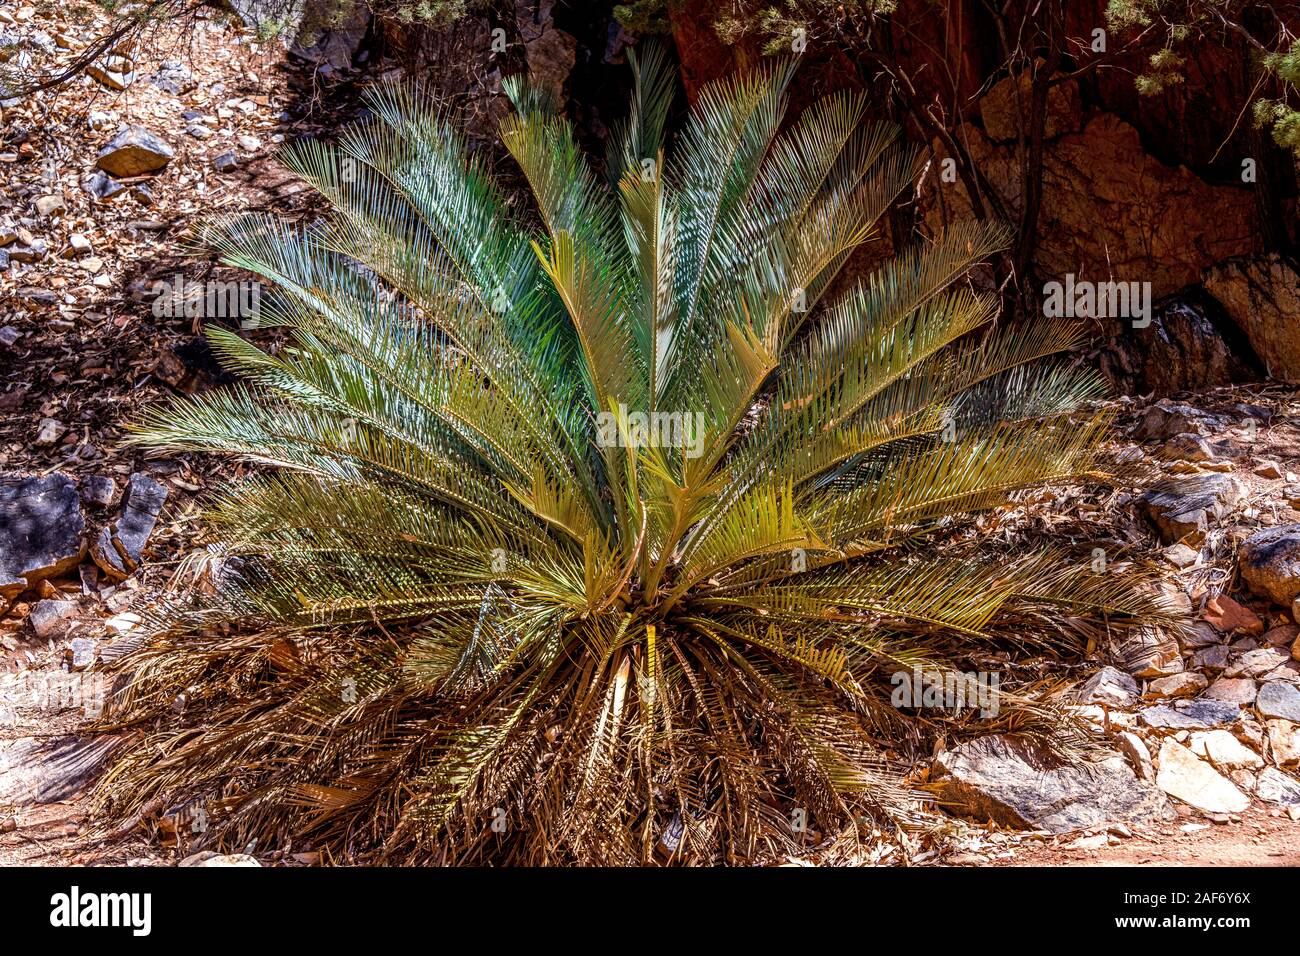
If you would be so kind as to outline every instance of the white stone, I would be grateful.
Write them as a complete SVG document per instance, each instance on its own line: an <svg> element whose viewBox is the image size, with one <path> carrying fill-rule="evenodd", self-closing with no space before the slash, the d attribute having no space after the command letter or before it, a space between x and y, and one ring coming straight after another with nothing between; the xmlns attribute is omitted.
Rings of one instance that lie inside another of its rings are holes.
<svg viewBox="0 0 1300 956"><path fill-rule="evenodd" d="M1171 740L1166 740L1159 751L1159 769L1156 776L1156 785L1166 793L1206 813L1240 813L1249 807L1250 799L1229 780L1187 748Z"/></svg>
<svg viewBox="0 0 1300 956"><path fill-rule="evenodd" d="M1208 758L1212 764L1221 769L1256 768L1264 766L1263 757L1244 745L1232 734L1223 729L1192 733L1190 741L1190 749L1198 756Z"/></svg>

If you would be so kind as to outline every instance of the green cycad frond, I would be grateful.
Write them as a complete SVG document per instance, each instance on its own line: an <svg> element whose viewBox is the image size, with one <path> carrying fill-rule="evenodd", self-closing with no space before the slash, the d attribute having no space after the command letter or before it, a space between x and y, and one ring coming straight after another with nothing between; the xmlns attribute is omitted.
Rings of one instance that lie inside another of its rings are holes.
<svg viewBox="0 0 1300 956"><path fill-rule="evenodd" d="M606 176L596 175L555 102L519 78L506 85L516 110L501 135L534 195L536 216L519 215L486 166L416 88L372 91L373 117L333 145L303 144L287 161L332 204L331 216L303 231L254 216L215 226L208 238L225 259L269 283L264 316L290 339L272 355L232 332L211 331L215 354L245 383L151 413L136 440L160 449L221 452L283 470L226 488L210 515L228 563L208 596L162 609L115 713L137 724L166 710L182 689L201 703L182 728L164 720L111 776L104 792L124 812L155 795L209 801L214 835L237 844L306 832L336 853L355 846L397 860L552 862L751 861L795 848L790 809L811 813L820 832L851 831L862 812L907 820L916 799L884 752L906 750L945 714L905 716L890 705L889 675L917 665L950 672L990 648L1068 640L1105 615L1108 628L1159 618L1161 609L1126 580L1095 578L1064 554L988 555L952 543L971 514L1012 503L1023 488L1099 478L1106 416L1087 411L1097 378L1054 357L1079 340L1067 326L995 327L996 301L959 280L1008 239L1005 228L965 225L905 252L837 294L835 277L919 168L896 128L867 123L863 97L836 93L785 122L792 63L779 62L704 89L672 149L664 129L674 90L660 50L633 60L636 103L610 144ZM1003 701L1017 726L1042 724L1047 711L1010 688ZM1052 631L1050 607L1069 622Z"/></svg>
<svg viewBox="0 0 1300 956"><path fill-rule="evenodd" d="M616 123L608 146L607 171L611 184L616 186L630 173L641 179L643 170L653 172L659 166L668 114L677 92L675 80L665 48L661 44L647 43L641 51L629 49L627 55L633 78L633 89L628 116ZM654 167L645 165L647 161L654 163Z"/></svg>

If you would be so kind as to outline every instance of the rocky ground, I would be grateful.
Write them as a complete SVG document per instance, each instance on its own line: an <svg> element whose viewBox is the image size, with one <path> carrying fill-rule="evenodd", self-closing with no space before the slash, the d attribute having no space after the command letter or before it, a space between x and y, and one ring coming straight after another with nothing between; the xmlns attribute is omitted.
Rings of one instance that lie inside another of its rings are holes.
<svg viewBox="0 0 1300 956"><path fill-rule="evenodd" d="M167 812L101 839L88 836L85 787L118 739L76 737L78 724L97 713L106 691L99 665L130 652L140 637L140 607L161 590L191 586L202 572L197 500L208 486L229 476L230 465L195 456L150 460L123 443L124 426L143 406L220 382L195 318L183 308L185 283L227 276L208 260L182 255L187 229L205 214L260 207L292 216L310 213L309 199L271 156L277 143L331 127L350 95L348 72L319 58L293 60L233 24L203 14L184 30L160 31L147 46L111 50L96 70L66 87L0 105L0 504L0 594L9 611L0 619L0 864L170 865L187 858L195 835ZM1178 484L1110 498L1106 510L1049 492L1038 515L1082 510L1115 551L1164 563L1167 595L1186 619L1181 636L1149 635L1118 647L1096 647L1086 667L1061 674L1061 699L1111 743L1111 756L1089 764L1061 764L1016 738L986 737L950 747L920 774L953 815L947 840L906 856L913 865L1121 864L1300 864L1300 509L1300 394L1279 386L1243 386L1155 401L1122 399L1114 442L1140 451ZM0 57L75 57L103 23L64 24L56 13L23 7L0 10ZM257 853L244 863L310 865L313 854ZM903 862L884 852L872 862Z"/></svg>
<svg viewBox="0 0 1300 956"><path fill-rule="evenodd" d="M87 74L56 90L0 101L0 607L9 607L0 618L0 863L159 863L158 845L133 833L100 847L84 838L83 784L105 755L97 747L42 750L43 744L60 741L103 703L103 680L87 668L129 650L140 620L130 608L185 573L202 493L230 469L202 458L149 459L123 443L125 427L143 408L221 382L194 310L185 308L195 289L227 277L213 262L186 250L191 227L205 216L256 208L301 215L311 196L272 158L279 143L330 129L349 114L352 76L313 50L286 58L283 46L261 44L241 25L203 9L193 19L113 48ZM0 64L48 71L71 62L106 32L107 20L82 10L69 19L57 7L0 7ZM275 333L245 331L264 341Z"/></svg>
<svg viewBox="0 0 1300 956"><path fill-rule="evenodd" d="M1296 622L1300 612L1300 487L1295 470L1300 459L1297 393L1276 387L1228 389L1147 403L1124 400L1117 444L1129 444L1158 463L1169 479L1122 503L1128 517L1113 521L1117 535L1166 563L1165 594L1186 619L1180 636L1142 635L1099 656L1100 664L1061 695L1073 710L1109 738L1116 755L1088 766L1059 765L1022 741L991 736L962 744L938 756L931 774L940 795L957 812L990 819L1001 826L1040 831L1040 839L1015 838L1016 852L990 852L986 846L957 854L949 862L1271 865L1300 863L1300 647Z"/></svg>

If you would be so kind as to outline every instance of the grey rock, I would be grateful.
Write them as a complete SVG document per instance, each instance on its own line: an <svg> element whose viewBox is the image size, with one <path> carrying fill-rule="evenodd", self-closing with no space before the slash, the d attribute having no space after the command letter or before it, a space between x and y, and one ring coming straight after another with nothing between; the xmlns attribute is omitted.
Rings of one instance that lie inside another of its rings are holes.
<svg viewBox="0 0 1300 956"><path fill-rule="evenodd" d="M1129 675L1111 666L1106 666L1097 672L1079 687L1076 693L1076 698L1081 704L1096 703L1104 703L1111 706L1122 707L1128 705L1137 698L1139 690L1136 680Z"/></svg>
<svg viewBox="0 0 1300 956"><path fill-rule="evenodd" d="M54 39L43 31L37 30L32 33L28 39L29 43L49 55L54 55L57 51L58 47Z"/></svg>
<svg viewBox="0 0 1300 956"><path fill-rule="evenodd" d="M1270 682L1285 681L1294 684L1300 684L1300 660L1291 659L1284 662L1275 669L1264 674L1260 679L1264 682Z"/></svg>
<svg viewBox="0 0 1300 956"><path fill-rule="evenodd" d="M1220 701L1238 706L1249 706L1253 704L1256 698L1258 688L1254 680L1249 678L1220 678L1211 684L1203 696L1208 699Z"/></svg>
<svg viewBox="0 0 1300 956"><path fill-rule="evenodd" d="M0 598L9 604L24 590L41 580L67 572L78 564L85 552L85 523L75 482L65 474L55 473L40 477L0 476Z"/></svg>
<svg viewBox="0 0 1300 956"><path fill-rule="evenodd" d="M1261 371L1235 353L1224 334L1232 326L1218 303L1198 289L1185 289L1180 293L1153 305L1150 328L1141 330L1127 329L1100 347L1099 358L1102 374L1112 381L1118 394L1135 395L1151 393L1165 395L1192 389L1207 389L1236 382L1257 381Z"/></svg>
<svg viewBox="0 0 1300 956"><path fill-rule="evenodd" d="M1300 691L1294 684L1284 681L1275 681L1263 684L1254 703L1261 716L1268 718L1278 718L1300 723Z"/></svg>
<svg viewBox="0 0 1300 956"><path fill-rule="evenodd" d="M1126 633L1119 642L1115 654L1125 670L1139 678L1150 679L1183 672L1184 665L1178 643L1162 629L1151 627L1140 627Z"/></svg>
<svg viewBox="0 0 1300 956"><path fill-rule="evenodd" d="M264 31L280 25L295 31L309 3L313 3L313 9L319 9L319 0L230 0L229 6L252 32Z"/></svg>
<svg viewBox="0 0 1300 956"><path fill-rule="evenodd" d="M1214 646L1204 647L1196 651L1193 656L1193 664L1197 669L1212 673L1221 672L1228 663L1229 653L1228 647L1221 645Z"/></svg>
<svg viewBox="0 0 1300 956"><path fill-rule="evenodd" d="M1208 528L1229 513L1244 499L1244 492L1239 482L1229 475L1214 473L1171 482L1166 482L1144 494L1139 501L1139 507L1144 516L1157 530L1163 543L1171 544L1185 540L1199 544Z"/></svg>
<svg viewBox="0 0 1300 956"><path fill-rule="evenodd" d="M1238 551L1239 565L1242 577L1253 593L1269 598L1279 605L1288 606L1300 593L1300 524L1290 524L1257 531L1245 540Z"/></svg>
<svg viewBox="0 0 1300 956"><path fill-rule="evenodd" d="M127 191L127 187L117 182L100 170L92 174L81 181L83 190L98 200L105 200L113 198Z"/></svg>
<svg viewBox="0 0 1300 956"><path fill-rule="evenodd" d="M1171 818L1173 812L1165 798L1153 786L1140 780L1123 757L1114 753L1095 763L1064 763L1025 738L1010 736L988 736L964 743L937 756L933 776L938 785L940 801L966 815L1014 827L1040 829L1058 833L1104 823L1144 823Z"/></svg>
<svg viewBox="0 0 1300 956"><path fill-rule="evenodd" d="M12 260L25 263L37 262L45 258L48 254L48 245L44 239L34 238L29 242L12 246L7 251Z"/></svg>
<svg viewBox="0 0 1300 956"><path fill-rule="evenodd" d="M1206 621L1197 621L1192 623L1181 637L1183 646L1187 648L1202 648L1217 645L1224 645L1227 638Z"/></svg>
<svg viewBox="0 0 1300 956"><path fill-rule="evenodd" d="M1285 806L1300 806L1300 781L1270 766L1259 773L1257 780L1255 793L1260 799Z"/></svg>
<svg viewBox="0 0 1300 956"><path fill-rule="evenodd" d="M110 580L122 580L134 571L142 560L144 549L167 497L167 488L145 475L138 473L131 476L124 494L122 511L118 519L109 526L104 528L90 549L92 558Z"/></svg>
<svg viewBox="0 0 1300 956"><path fill-rule="evenodd" d="M167 61L162 64L157 72L148 78L146 82L173 95L178 96L194 87L195 83L191 70L183 64L177 61Z"/></svg>
<svg viewBox="0 0 1300 956"><path fill-rule="evenodd" d="M103 475L91 475L82 479L79 490L82 501L87 505L100 508L106 508L111 504L116 494L116 484L113 478Z"/></svg>
<svg viewBox="0 0 1300 956"><path fill-rule="evenodd" d="M1159 457L1169 460L1178 460L1194 462L1207 461L1215 457L1214 451L1206 439L1194 433L1189 432L1176 435L1167 441L1159 450Z"/></svg>
<svg viewBox="0 0 1300 956"><path fill-rule="evenodd" d="M14 32L0 30L0 63L7 63L17 56L23 48L25 41L21 35Z"/></svg>
<svg viewBox="0 0 1300 956"><path fill-rule="evenodd" d="M143 127L137 125L128 127L117 134L98 154L97 165L107 173L120 177L129 177L156 172L164 168L174 156L174 152L164 139Z"/></svg>
<svg viewBox="0 0 1300 956"><path fill-rule="evenodd" d="M1202 429L1203 413L1193 406L1161 400L1143 410L1138 423L1133 432L1135 438L1142 440L1164 440L1180 434L1199 434Z"/></svg>
<svg viewBox="0 0 1300 956"><path fill-rule="evenodd" d="M556 28L552 14L556 0L516 0L516 21L520 29L520 37L523 42L530 78L541 88L546 89L558 102L563 102L563 91L576 60L577 40L573 35Z"/></svg>
<svg viewBox="0 0 1300 956"><path fill-rule="evenodd" d="M371 18L370 10L363 4L352 5L345 17L340 20L336 18L329 28L308 35L308 29L313 19L311 9L320 5L320 0L305 0L307 15L303 18L302 29L291 49L293 55L329 68L333 71L349 69L357 57L369 27Z"/></svg>
<svg viewBox="0 0 1300 956"><path fill-rule="evenodd" d="M71 668L75 671L83 670L93 665L96 659L96 641L84 638L76 638L71 641L69 648L71 655Z"/></svg>
<svg viewBox="0 0 1300 956"><path fill-rule="evenodd" d="M1254 418L1263 425L1270 425L1274 417L1272 410L1264 406L1246 402L1237 402L1231 407L1234 414L1244 417Z"/></svg>
<svg viewBox="0 0 1300 956"><path fill-rule="evenodd" d="M239 167L239 161L237 156L232 150L221 154L214 158L213 163L214 170L219 173L224 173L232 171Z"/></svg>
<svg viewBox="0 0 1300 956"><path fill-rule="evenodd" d="M14 293L17 297L30 304L44 306L54 306L59 300L58 295L52 290L29 286L17 288Z"/></svg>
<svg viewBox="0 0 1300 956"><path fill-rule="evenodd" d="M1248 650L1243 653L1223 671L1224 678L1258 678L1272 671L1289 659L1288 649L1271 645Z"/></svg>
<svg viewBox="0 0 1300 956"><path fill-rule="evenodd" d="M1202 697L1191 700L1179 700L1172 704L1160 704L1145 708L1136 715L1139 723L1149 727L1164 729L1203 729L1234 722L1240 718L1241 711L1238 705Z"/></svg>
<svg viewBox="0 0 1300 956"><path fill-rule="evenodd" d="M36 602L33 606L28 619L37 637L43 640L56 638L65 633L77 613L77 603L73 601L47 599Z"/></svg>

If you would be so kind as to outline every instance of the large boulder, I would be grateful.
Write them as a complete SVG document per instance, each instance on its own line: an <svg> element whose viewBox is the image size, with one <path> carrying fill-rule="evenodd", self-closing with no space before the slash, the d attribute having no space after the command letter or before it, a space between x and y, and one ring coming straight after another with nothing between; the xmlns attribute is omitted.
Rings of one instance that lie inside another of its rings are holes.
<svg viewBox="0 0 1300 956"><path fill-rule="evenodd" d="M1300 595L1300 524L1291 524L1261 530L1249 536L1239 548L1239 568L1243 579L1253 593L1270 599L1279 605L1288 606Z"/></svg>
<svg viewBox="0 0 1300 956"><path fill-rule="evenodd" d="M1300 296L1300 274L1292 263L1274 254L1235 257L1205 270L1204 281L1205 289L1218 300L1232 320L1244 332L1270 377L1289 382L1300 382Z"/></svg>
<svg viewBox="0 0 1300 956"><path fill-rule="evenodd" d="M1155 305L1150 327L1143 329L1124 328L1097 349L1097 360L1101 371L1119 394L1166 394L1259 380L1263 371L1245 336L1232 322L1218 303L1197 290L1185 290Z"/></svg>
<svg viewBox="0 0 1300 956"><path fill-rule="evenodd" d="M933 770L942 803L964 814L1008 826L1062 832L1112 822L1148 823L1169 818L1172 810L1157 789L1139 779L1123 756L1112 754L1097 762L1065 762L1025 737L1014 736L988 736L961 744L938 755Z"/></svg>
<svg viewBox="0 0 1300 956"><path fill-rule="evenodd" d="M85 552L85 523L77 485L70 477L58 472L38 477L0 476L0 606L7 607L25 590L42 580L65 573L77 565Z"/></svg>

